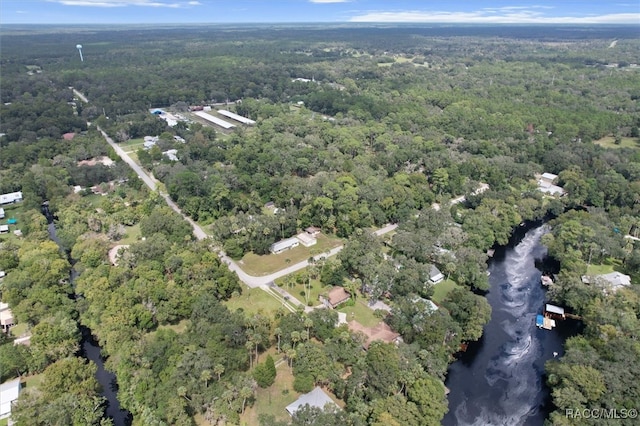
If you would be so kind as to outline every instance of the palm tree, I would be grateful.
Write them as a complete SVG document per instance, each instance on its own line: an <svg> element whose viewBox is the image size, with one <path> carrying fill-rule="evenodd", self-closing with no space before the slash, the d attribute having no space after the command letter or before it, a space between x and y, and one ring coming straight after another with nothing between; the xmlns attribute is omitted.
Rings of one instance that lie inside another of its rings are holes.
<svg viewBox="0 0 640 426"><path fill-rule="evenodd" d="M296 347L295 346L300 340L301 339L300 332L296 331L292 331L291 334L291 340L294 345L292 346Z"/></svg>
<svg viewBox="0 0 640 426"><path fill-rule="evenodd" d="M310 328L314 326L313 321L311 318L307 317L304 321L304 326L306 327L308 335L310 335Z"/></svg>
<svg viewBox="0 0 640 426"><path fill-rule="evenodd" d="M245 386L240 389L239 394L243 399L241 413L244 413L246 403L247 399L251 397L253 393L252 389L247 386Z"/></svg>
<svg viewBox="0 0 640 426"><path fill-rule="evenodd" d="M191 402L191 400L187 395L187 390L185 386L180 386L177 388L177 392L178 396L185 398L187 401Z"/></svg>
<svg viewBox="0 0 640 426"><path fill-rule="evenodd" d="M247 340L245 344L245 348L248 350L250 363L250 368L252 368L253 362L253 352L254 346L252 341L251 340Z"/></svg>
<svg viewBox="0 0 640 426"><path fill-rule="evenodd" d="M220 379L222 374L224 373L225 369L224 365L222 364L216 364L213 369L213 371L218 377L218 382Z"/></svg>
<svg viewBox="0 0 640 426"><path fill-rule="evenodd" d="M278 341L277 344L277 353L280 353L280 346L282 331L280 327L276 327L278 328L275 328L274 333L277 337Z"/></svg>
<svg viewBox="0 0 640 426"><path fill-rule="evenodd" d="M297 354L295 349L290 349L286 352L286 356L288 360L289 366L291 368L292 368L294 359L295 359Z"/></svg>
<svg viewBox="0 0 640 426"><path fill-rule="evenodd" d="M206 369L201 372L201 374L200 379L205 382L205 388L209 387L208 386L208 381L212 379L212 374L211 370Z"/></svg>

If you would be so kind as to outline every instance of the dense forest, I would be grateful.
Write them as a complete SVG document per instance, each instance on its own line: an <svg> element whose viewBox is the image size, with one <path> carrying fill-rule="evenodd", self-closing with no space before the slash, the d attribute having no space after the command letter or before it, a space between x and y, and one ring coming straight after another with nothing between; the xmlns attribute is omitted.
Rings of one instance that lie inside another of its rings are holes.
<svg viewBox="0 0 640 426"><path fill-rule="evenodd" d="M492 311L486 300L488 249L508 242L515 226L548 219L552 231L543 240L561 267L547 297L582 317L585 332L566 341L566 355L546 365L554 405L549 424L585 424L565 416L565 408L638 408L640 389L634 379L639 369L640 296L637 284L640 273L640 107L640 40L632 27L340 27L204 27L135 29L3 29L0 141L0 193L22 190L25 201L5 209L20 220L21 236L0 234L1 295L31 336L31 346L13 345L11 336L0 335L0 378L37 377L40 384L28 386L13 410L16 424L110 424L92 366L79 354L80 326L90 328L119 384L118 399L137 425L252 424L438 424L447 411L444 381L448 366L463 343L479 339ZM404 340L400 344L373 342L337 323L337 312L321 309L291 311L233 304L254 296L218 257L218 248L239 261L249 255L268 255L272 244L313 225L345 246L339 254L321 260L284 281L317 282L324 288L342 285L357 299L387 302L391 312L375 312ZM278 398L322 386L340 402L340 410L301 409L292 417L258 410L284 374L293 379ZM148 111L157 107L188 116L189 106L218 104L258 122L226 132L194 119L171 126ZM158 136L157 146L132 152L138 162L163 185L160 191L150 192L102 138L97 125L125 148L146 136ZM630 274L634 285L611 294L580 279L594 264ZM426 303L436 291L428 276L434 264L456 285L431 311ZM555 173L567 196L549 197L537 189L536 178L543 172ZM187 222L164 203L162 191L213 237L196 241ZM40 206L48 200L63 251L50 240ZM378 238L371 231L389 223L399 224L394 233ZM83 43L85 62L79 62L74 44ZM125 245L116 263L108 252ZM176 148L178 162L162 154ZM84 94L90 102L80 101L72 88ZM103 156L112 162L88 162Z"/></svg>

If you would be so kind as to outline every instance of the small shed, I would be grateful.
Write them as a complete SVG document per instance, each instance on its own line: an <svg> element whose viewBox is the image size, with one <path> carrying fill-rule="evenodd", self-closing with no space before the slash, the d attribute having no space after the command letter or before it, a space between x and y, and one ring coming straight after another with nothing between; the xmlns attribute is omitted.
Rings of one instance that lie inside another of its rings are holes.
<svg viewBox="0 0 640 426"><path fill-rule="evenodd" d="M5 212L3 208L0 208L0 219L3 219L5 216Z"/></svg>
<svg viewBox="0 0 640 426"><path fill-rule="evenodd" d="M9 231L9 225L3 224L4 225L0 225L0 234L8 233Z"/></svg>
<svg viewBox="0 0 640 426"><path fill-rule="evenodd" d="M292 416L302 407L306 405L318 408L322 410L328 405L333 409L340 409L337 405L320 387L316 386L311 392L302 395L295 401L286 407L287 412Z"/></svg>
<svg viewBox="0 0 640 426"><path fill-rule="evenodd" d="M545 313L551 316L555 316L560 317L564 319L565 315L565 311L564 308L551 304L546 304L545 307Z"/></svg>
<svg viewBox="0 0 640 426"><path fill-rule="evenodd" d="M305 228L305 232L309 235L313 237L317 237L321 232L321 228L313 226L312 226Z"/></svg>

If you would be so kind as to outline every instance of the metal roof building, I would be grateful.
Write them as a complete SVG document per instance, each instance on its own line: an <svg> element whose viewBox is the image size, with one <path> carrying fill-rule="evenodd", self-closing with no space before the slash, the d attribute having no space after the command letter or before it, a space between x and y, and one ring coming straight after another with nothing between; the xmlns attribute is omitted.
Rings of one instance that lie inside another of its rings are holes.
<svg viewBox="0 0 640 426"><path fill-rule="evenodd" d="M218 113L224 116L232 119L247 125L255 125L256 123L255 121L247 118L226 110L218 110Z"/></svg>
<svg viewBox="0 0 640 426"><path fill-rule="evenodd" d="M322 409L329 404L333 408L337 409L339 408L333 400L319 387L315 387L312 391L306 394L301 395L297 400L287 406L286 409L289 414L293 416L302 406L307 405L311 407L316 407Z"/></svg>
<svg viewBox="0 0 640 426"><path fill-rule="evenodd" d="M223 120L206 113L202 111L195 111L194 114L204 119L225 129L230 129L236 127L235 125Z"/></svg>
<svg viewBox="0 0 640 426"><path fill-rule="evenodd" d="M3 194L0 194L0 204L6 204L13 203L18 201L22 201L23 197L23 195L21 191L16 192Z"/></svg>
<svg viewBox="0 0 640 426"><path fill-rule="evenodd" d="M6 382L0 385L0 420L10 416L13 402L18 399L19 394L21 385L20 383L20 379L16 377L16 379Z"/></svg>
<svg viewBox="0 0 640 426"><path fill-rule="evenodd" d="M272 244L270 251L274 254L278 254L284 251L298 246L300 242L295 236L291 238L285 239Z"/></svg>

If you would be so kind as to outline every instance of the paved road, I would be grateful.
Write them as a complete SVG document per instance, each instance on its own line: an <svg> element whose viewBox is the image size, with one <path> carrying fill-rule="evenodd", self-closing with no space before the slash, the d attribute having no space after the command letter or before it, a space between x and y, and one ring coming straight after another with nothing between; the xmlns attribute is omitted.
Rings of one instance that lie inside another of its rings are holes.
<svg viewBox="0 0 640 426"><path fill-rule="evenodd" d="M74 88L72 88L73 93L85 103L87 103L89 102L87 98L80 92Z"/></svg>
<svg viewBox="0 0 640 426"><path fill-rule="evenodd" d="M289 266L271 274L263 276L252 276L243 271L237 263L220 251L220 256L223 262L227 263L229 269L236 272L242 281L250 287L254 288L262 286L274 281L277 279L298 271L307 267L309 264L308 260L303 261ZM315 261L323 258L333 256L340 252L344 246L340 246L330 250L328 253L324 253L314 256ZM374 232L378 236L391 232L397 228L397 224L390 224Z"/></svg>
<svg viewBox="0 0 640 426"><path fill-rule="evenodd" d="M275 289L270 287L270 283L274 282L277 279L306 268L309 264L308 259L287 267L271 274L263 276L253 276L246 273L234 260L229 257L222 251L218 250L219 256L222 261L227 264L230 270L236 273L241 281L251 288L261 288L274 296L278 298L276 291L282 295L286 300L295 305L303 306L302 302L282 289ZM117 144L98 126L97 128L102 134L105 139L120 157L124 161L128 164L152 191L156 191L158 187L155 180L150 176ZM160 194L168 205L185 219L192 227L194 236L199 240L203 240L209 237L203 229L189 217L184 214L181 210L171 199L168 194L160 192ZM333 256L340 252L344 246L340 246L330 250L328 253L324 253L314 256L314 259L318 260L322 258ZM390 224L374 232L379 236L391 232L397 228L397 224ZM81 93L75 93L80 97Z"/></svg>

